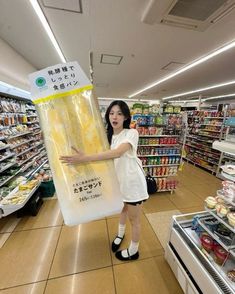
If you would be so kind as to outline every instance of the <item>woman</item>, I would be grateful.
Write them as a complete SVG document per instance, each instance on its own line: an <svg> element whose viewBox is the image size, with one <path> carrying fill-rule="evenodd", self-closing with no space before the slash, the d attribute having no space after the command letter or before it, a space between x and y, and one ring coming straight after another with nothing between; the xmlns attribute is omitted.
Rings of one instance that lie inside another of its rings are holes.
<svg viewBox="0 0 235 294"><path fill-rule="evenodd" d="M141 163L137 156L138 134L137 130L130 128L131 117L128 105L122 101L118 100L111 103L106 112L105 117L107 124L107 130L108 140L111 145L111 150L105 151L98 154L86 154L80 150L73 148L77 154L69 156L61 156L62 163L72 164L76 164L93 161L97 161L110 159L114 159L115 168L123 198L124 205L120 217L117 236L112 243L112 251L117 253L114 255L120 260L134 260L139 258L139 250L138 252L140 236L140 221L142 202L149 198L145 177ZM129 246L127 249L118 251L124 237L127 217L128 217L131 225L131 241Z"/></svg>

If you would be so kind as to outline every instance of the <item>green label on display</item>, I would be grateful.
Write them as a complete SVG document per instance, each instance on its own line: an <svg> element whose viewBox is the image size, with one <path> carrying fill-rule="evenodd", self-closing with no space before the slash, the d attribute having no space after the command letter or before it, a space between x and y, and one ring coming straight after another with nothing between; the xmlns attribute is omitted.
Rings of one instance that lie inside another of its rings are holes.
<svg viewBox="0 0 235 294"><path fill-rule="evenodd" d="M70 62L68 63L59 64L44 69L31 74L29 76L31 91L31 98L33 101L37 99L44 98L48 96L59 94L91 85L91 83L77 62Z"/></svg>

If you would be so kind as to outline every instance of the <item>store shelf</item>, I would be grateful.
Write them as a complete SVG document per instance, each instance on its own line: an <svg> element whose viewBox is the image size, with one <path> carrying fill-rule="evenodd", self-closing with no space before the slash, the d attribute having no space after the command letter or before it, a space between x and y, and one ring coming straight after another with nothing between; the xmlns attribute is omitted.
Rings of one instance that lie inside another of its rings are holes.
<svg viewBox="0 0 235 294"><path fill-rule="evenodd" d="M7 145L0 147L0 150L4 150L5 149L10 148L10 145L7 144Z"/></svg>
<svg viewBox="0 0 235 294"><path fill-rule="evenodd" d="M1 173L11 167L15 165L17 163L15 162L13 163L11 163L3 168L3 169L0 170L0 174Z"/></svg>
<svg viewBox="0 0 235 294"><path fill-rule="evenodd" d="M218 162L215 162L211 161L208 159L201 158L200 156L197 156L194 158L195 160L198 159L202 161L204 161L210 163L214 165L218 165ZM200 155L202 154L196 151L194 154L195 156L195 154Z"/></svg>
<svg viewBox="0 0 235 294"><path fill-rule="evenodd" d="M210 151L207 151L206 149L196 146L194 146L190 144L185 143L185 145L195 149L198 149L204 151L204 152L212 154L213 156L206 155L213 158L216 156L218 156L219 158L220 154L216 154Z"/></svg>
<svg viewBox="0 0 235 294"><path fill-rule="evenodd" d="M186 138L192 138L196 140L204 142L210 144L214 143L213 142L212 140L207 140L193 136L191 136L187 135ZM211 147L207 145L209 148L213 148Z"/></svg>
<svg viewBox="0 0 235 294"><path fill-rule="evenodd" d="M219 137L217 137L210 135L206 134L198 133L199 136L203 136L211 138L219 139Z"/></svg>
<svg viewBox="0 0 235 294"><path fill-rule="evenodd" d="M222 127L222 123L221 125L209 124L200 124L201 126L205 126L218 127Z"/></svg>
<svg viewBox="0 0 235 294"><path fill-rule="evenodd" d="M222 171L221 170L221 174L225 179L235 182L235 176L230 175Z"/></svg>
<svg viewBox="0 0 235 294"><path fill-rule="evenodd" d="M33 146L25 150L18 154L16 154L16 158L17 157L21 156L31 150L36 148L38 146Z"/></svg>
<svg viewBox="0 0 235 294"><path fill-rule="evenodd" d="M10 140L14 138L26 135L31 134L31 132L23 132L25 133L21 133L13 136L7 137L7 140Z"/></svg>
<svg viewBox="0 0 235 294"><path fill-rule="evenodd" d="M219 119L223 120L225 118L223 117L210 117L206 116L208 117L204 117L204 119Z"/></svg>
<svg viewBox="0 0 235 294"><path fill-rule="evenodd" d="M175 156L181 156L181 154L158 154L150 155L152 154L146 155L137 154L138 157L166 157L170 156L175 157L173 156L177 157Z"/></svg>
<svg viewBox="0 0 235 294"><path fill-rule="evenodd" d="M222 152L224 152L230 154L235 155L235 143L229 142L222 140L224 141L217 141L213 142L212 146L213 148Z"/></svg>
<svg viewBox="0 0 235 294"><path fill-rule="evenodd" d="M28 172L25 176L26 177L30 179L31 179L33 175L39 171L48 161L48 160L47 158L44 162L34 169Z"/></svg>
<svg viewBox="0 0 235 294"><path fill-rule="evenodd" d="M228 252L230 251L233 254L235 254L233 251L234 248L235 250L235 245L227 246L224 242L220 241L222 240L210 230L208 228L203 222L203 220L199 219L198 218L198 222L203 229L218 243ZM207 217L207 218L211 218L209 217L211 216ZM235 258L235 255L233 255L234 256Z"/></svg>
<svg viewBox="0 0 235 294"><path fill-rule="evenodd" d="M35 130L40 129L40 126L35 127L30 129L31 132Z"/></svg>
<svg viewBox="0 0 235 294"><path fill-rule="evenodd" d="M162 166L166 167L170 166L168 167L173 166L178 166L181 164L177 163L179 164L163 164L149 165L143 165L143 167L161 167Z"/></svg>
<svg viewBox="0 0 235 294"><path fill-rule="evenodd" d="M231 232L235 233L235 228L231 226L228 222L227 218L222 218L218 216L215 209L210 209L206 207L205 206L205 210L208 212L214 217L218 220L220 221L220 223L224 224L230 231L231 229Z"/></svg>
<svg viewBox="0 0 235 294"><path fill-rule="evenodd" d="M16 148L20 146L28 143L34 141L34 139L30 139L30 140L25 141L15 145L11 144L10 146L12 150L13 149Z"/></svg>
<svg viewBox="0 0 235 294"><path fill-rule="evenodd" d="M179 137L179 135L139 135L139 137L141 137L142 139L142 137L146 138L151 137L149 138L160 137Z"/></svg>
<svg viewBox="0 0 235 294"><path fill-rule="evenodd" d="M38 152L32 155L32 156L28 158L24 161L17 165L20 167L23 166L23 165L34 157L40 153Z"/></svg>
<svg viewBox="0 0 235 294"><path fill-rule="evenodd" d="M220 131L207 129L200 129L201 131L210 132L220 133Z"/></svg>
<svg viewBox="0 0 235 294"><path fill-rule="evenodd" d="M150 144L148 145L137 145L140 147L144 146L145 147L149 146L152 147L159 147L164 146L165 147L169 146L170 147L175 146L179 146L179 144Z"/></svg>
<svg viewBox="0 0 235 294"><path fill-rule="evenodd" d="M153 178L161 178L170 177L174 177L178 175L176 174L169 174L171 175L168 174L166 175L159 175L155 176L157 175L152 175Z"/></svg>
<svg viewBox="0 0 235 294"><path fill-rule="evenodd" d="M36 191L39 187L40 185L40 181L31 191L25 198L21 203L17 204L7 204L5 205L0 203L0 210L2 211L2 215L1 213L0 218L3 217L4 217L18 210L24 206ZM18 187L12 191L8 196L4 197L4 199L9 199L11 197L18 191Z"/></svg>
<svg viewBox="0 0 235 294"><path fill-rule="evenodd" d="M13 153L9 154L9 155L5 157L0 159L0 163L1 162L5 160L14 156L15 154L16 153Z"/></svg>
<svg viewBox="0 0 235 294"><path fill-rule="evenodd" d="M41 132L41 130L35 133L33 134L36 135L41 133Z"/></svg>
<svg viewBox="0 0 235 294"><path fill-rule="evenodd" d="M4 186L6 183L7 183L22 171L20 169L19 171L15 173L15 174L11 176L1 183L0 182L0 187Z"/></svg>
<svg viewBox="0 0 235 294"><path fill-rule="evenodd" d="M186 157L186 159L184 156L184 159L194 164L195 165L199 166L208 170L214 173L217 171L213 169L206 166L204 166Z"/></svg>

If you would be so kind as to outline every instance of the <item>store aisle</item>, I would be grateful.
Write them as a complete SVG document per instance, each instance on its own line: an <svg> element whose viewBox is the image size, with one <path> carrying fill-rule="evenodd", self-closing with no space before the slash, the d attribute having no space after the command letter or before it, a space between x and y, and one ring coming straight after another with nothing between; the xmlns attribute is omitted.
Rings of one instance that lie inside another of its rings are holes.
<svg viewBox="0 0 235 294"><path fill-rule="evenodd" d="M164 193L158 193L154 195L144 204L142 218L142 238L140 246L140 256L139 260L124 263L116 259L110 249L110 244L116 233L118 219L117 215L78 226L70 227L64 226L61 214L56 199L45 201L40 211L36 217L25 217L19 220L13 215L0 220L0 255L0 294L68 294L72 293L91 294L125 294L140 293L148 294L157 293L162 294L183 293L174 276L164 258L164 250L149 221L149 215L154 221L154 215L158 212L177 210L183 213L187 213L203 210L203 200L210 195L214 196L222 182L207 172L185 162L183 171L178 173L179 186L174 194ZM131 229L128 225L126 235L122 248L127 247ZM163 230L168 232L169 226L162 222Z"/></svg>

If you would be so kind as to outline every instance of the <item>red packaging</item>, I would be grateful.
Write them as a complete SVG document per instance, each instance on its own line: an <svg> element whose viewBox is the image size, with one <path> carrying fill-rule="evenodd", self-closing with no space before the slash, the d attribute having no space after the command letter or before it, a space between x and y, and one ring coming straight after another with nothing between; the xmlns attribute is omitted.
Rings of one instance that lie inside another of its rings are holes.
<svg viewBox="0 0 235 294"><path fill-rule="evenodd" d="M216 262L220 265L222 265L228 256L228 252L221 246L220 245L216 245L214 249L215 259Z"/></svg>
<svg viewBox="0 0 235 294"><path fill-rule="evenodd" d="M207 252L211 252L212 251L214 246L214 242L212 238L208 235L204 234L202 234L200 238L202 246Z"/></svg>

